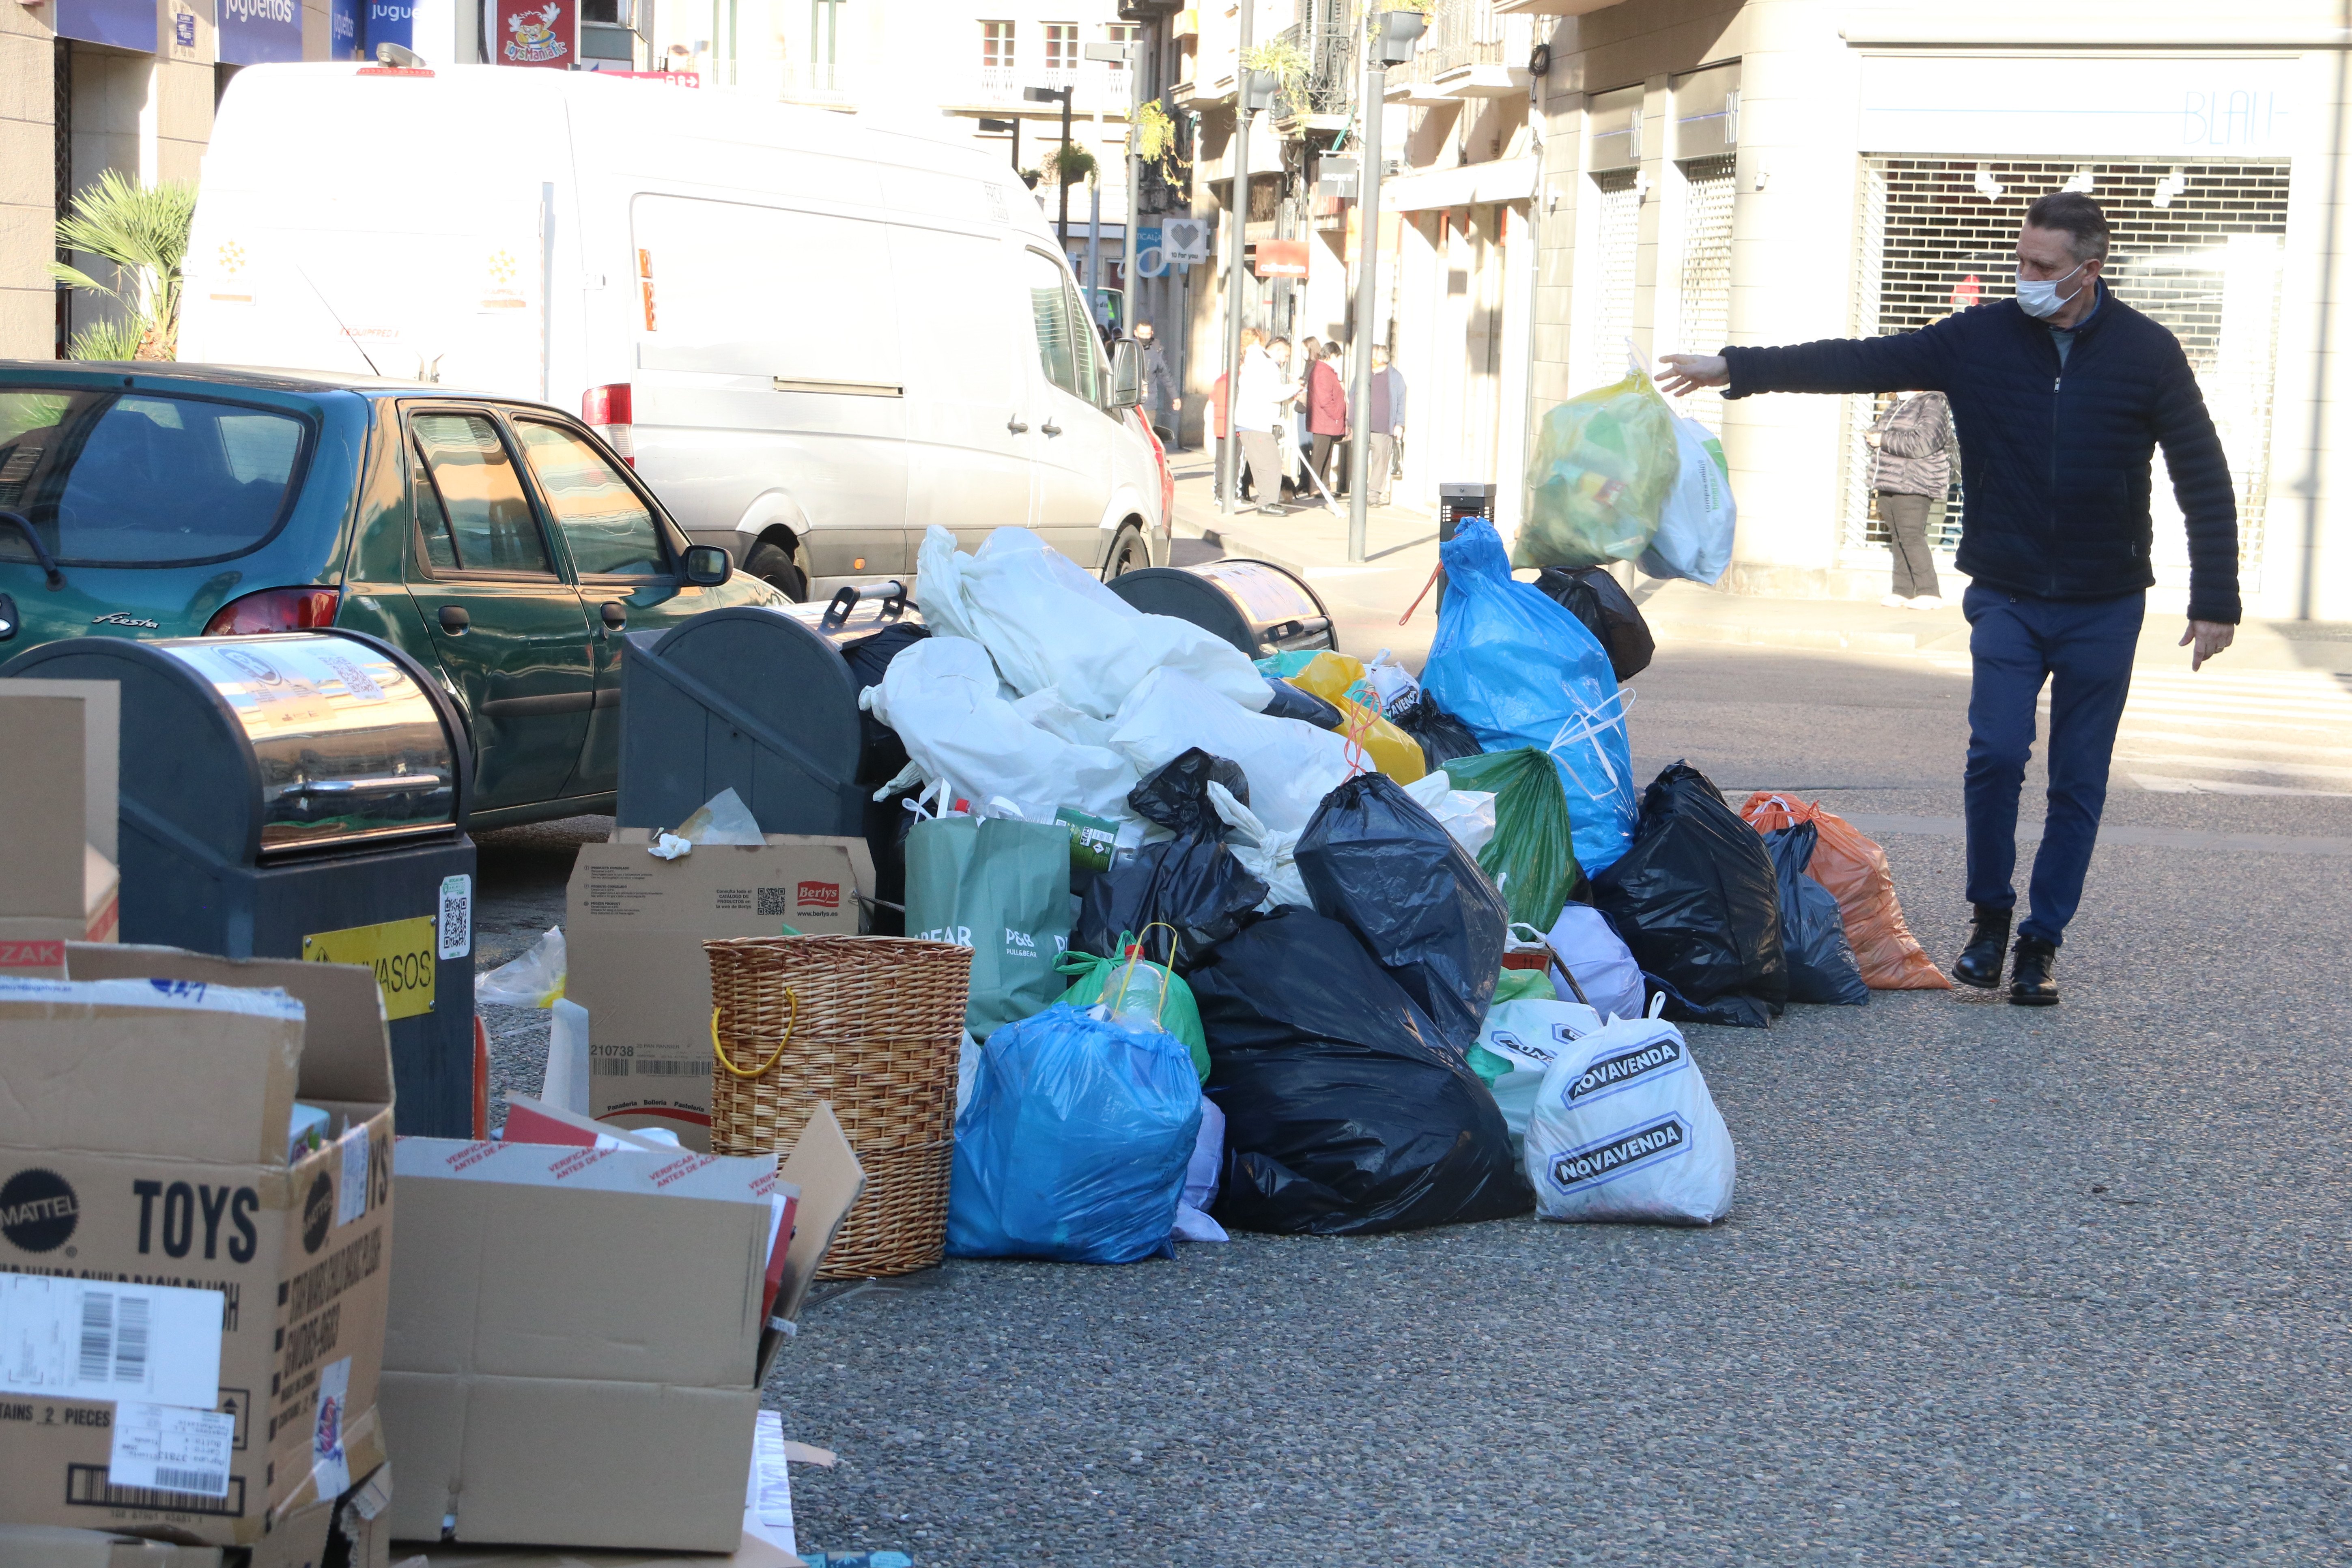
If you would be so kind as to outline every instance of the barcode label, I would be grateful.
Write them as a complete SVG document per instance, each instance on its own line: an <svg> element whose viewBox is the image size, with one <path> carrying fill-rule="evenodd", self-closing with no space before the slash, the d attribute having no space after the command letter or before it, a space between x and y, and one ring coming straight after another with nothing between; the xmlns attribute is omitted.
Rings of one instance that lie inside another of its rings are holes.
<svg viewBox="0 0 2352 1568"><path fill-rule="evenodd" d="M203 1471L158 1465L152 1469L158 1489L202 1494L208 1497L217 1497L226 1494L227 1475L226 1471Z"/></svg>
<svg viewBox="0 0 2352 1568"><path fill-rule="evenodd" d="M220 1291L0 1273L0 1390L53 1398L98 1400L145 1399L206 1410L217 1402L225 1297Z"/></svg>
<svg viewBox="0 0 2352 1568"><path fill-rule="evenodd" d="M686 1060L640 1058L634 1060L635 1072L639 1076L676 1077L680 1076L708 1076L711 1070L709 1059L698 1058Z"/></svg>
<svg viewBox="0 0 2352 1568"><path fill-rule="evenodd" d="M591 1071L593 1076L626 1076L630 1073L632 1064L628 1058L599 1057L591 1058Z"/></svg>
<svg viewBox="0 0 2352 1568"><path fill-rule="evenodd" d="M244 1477L228 1476L224 1489L216 1493L196 1493L110 1483L105 1467L78 1463L68 1466L67 1504L106 1509L134 1509L230 1517L242 1517L245 1485Z"/></svg>
<svg viewBox="0 0 2352 1568"><path fill-rule="evenodd" d="M437 927L437 958L441 960L463 959L472 951L471 901L472 898L472 879L468 874L446 877L440 886Z"/></svg>
<svg viewBox="0 0 2352 1568"><path fill-rule="evenodd" d="M110 1486L218 1499L227 1495L235 1420L232 1414L124 1399L115 1408L107 1479Z"/></svg>

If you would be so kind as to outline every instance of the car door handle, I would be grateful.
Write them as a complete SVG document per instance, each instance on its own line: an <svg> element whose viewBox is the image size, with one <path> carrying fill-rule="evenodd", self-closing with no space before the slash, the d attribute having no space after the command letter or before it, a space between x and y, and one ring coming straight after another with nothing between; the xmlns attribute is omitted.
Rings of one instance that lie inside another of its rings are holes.
<svg viewBox="0 0 2352 1568"><path fill-rule="evenodd" d="M625 626L627 619L627 607L617 601L607 601L601 605L600 614L604 626L616 632Z"/></svg>
<svg viewBox="0 0 2352 1568"><path fill-rule="evenodd" d="M463 606L453 605L446 605L439 607L437 618L443 631L453 636L463 634L470 625L469 612Z"/></svg>
<svg viewBox="0 0 2352 1568"><path fill-rule="evenodd" d="M1016 418L1009 418L1006 426L1009 432L1015 434L1026 433L1030 427L1027 423L1021 421Z"/></svg>
<svg viewBox="0 0 2352 1568"><path fill-rule="evenodd" d="M1055 437L1062 434L1062 427L1049 420L1042 426L1042 432L1048 437Z"/></svg>

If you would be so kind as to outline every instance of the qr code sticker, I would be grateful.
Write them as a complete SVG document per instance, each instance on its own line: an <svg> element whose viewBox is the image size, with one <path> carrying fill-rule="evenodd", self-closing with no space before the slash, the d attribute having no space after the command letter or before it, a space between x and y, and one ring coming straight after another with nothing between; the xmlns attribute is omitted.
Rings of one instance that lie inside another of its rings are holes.
<svg viewBox="0 0 2352 1568"><path fill-rule="evenodd" d="M789 889L782 887L763 887L756 889L756 915L762 917L782 917L791 912L789 905Z"/></svg>

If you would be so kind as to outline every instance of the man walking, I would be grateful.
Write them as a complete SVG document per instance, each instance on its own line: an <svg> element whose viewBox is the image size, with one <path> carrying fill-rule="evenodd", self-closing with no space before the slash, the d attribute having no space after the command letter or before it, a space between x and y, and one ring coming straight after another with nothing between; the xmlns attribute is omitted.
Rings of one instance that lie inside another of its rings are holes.
<svg viewBox="0 0 2352 1568"><path fill-rule="evenodd" d="M1864 393L1912 388L1948 395L1969 462L1967 507L1957 566L1973 580L1963 599L1974 667L1965 784L1968 890L1975 923L1953 976L1980 989L2000 985L2014 904L2015 818L2042 683L2053 685L2047 819L2014 949L2009 1000L2026 1006L2055 1005L2054 955L2079 900L2105 801L2112 747L2127 690L2151 574L2150 458L2161 444L2189 539L2190 584L2184 646L2193 646L2192 670L2230 646L2240 614L2234 485L2183 349L2168 331L2116 299L2101 282L2110 230L2098 204L2080 194L2056 193L2032 204L2017 243L2017 298L1967 309L1915 332L1773 348L1726 348L1720 355L1665 355L1667 391L1727 385L1729 398L1772 391Z"/></svg>
<svg viewBox="0 0 2352 1568"><path fill-rule="evenodd" d="M1286 377L1287 341L1277 337L1262 345L1246 328L1244 352L1234 392L1230 420L1261 513L1271 516L1285 515L1281 501L1284 475L1279 439L1285 407L1300 389Z"/></svg>
<svg viewBox="0 0 2352 1568"><path fill-rule="evenodd" d="M1386 346L1376 344L1371 347L1372 369L1369 383L1366 426L1368 433L1367 478L1368 505L1382 508L1390 503L1395 444L1403 437L1407 394L1401 372L1389 364Z"/></svg>

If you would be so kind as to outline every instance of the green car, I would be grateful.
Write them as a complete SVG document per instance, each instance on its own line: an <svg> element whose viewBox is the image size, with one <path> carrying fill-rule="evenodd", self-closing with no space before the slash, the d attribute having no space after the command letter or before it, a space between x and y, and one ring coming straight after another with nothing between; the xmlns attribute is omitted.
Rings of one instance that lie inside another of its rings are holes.
<svg viewBox="0 0 2352 1568"><path fill-rule="evenodd" d="M724 551L692 545L625 461L574 419L544 405L377 379L177 364L0 362L0 660L58 637L226 636L337 626L389 640L437 675L467 718L476 763L473 824L485 828L613 808L617 783L622 632L663 628L711 607L788 602L770 585L732 571Z"/></svg>

